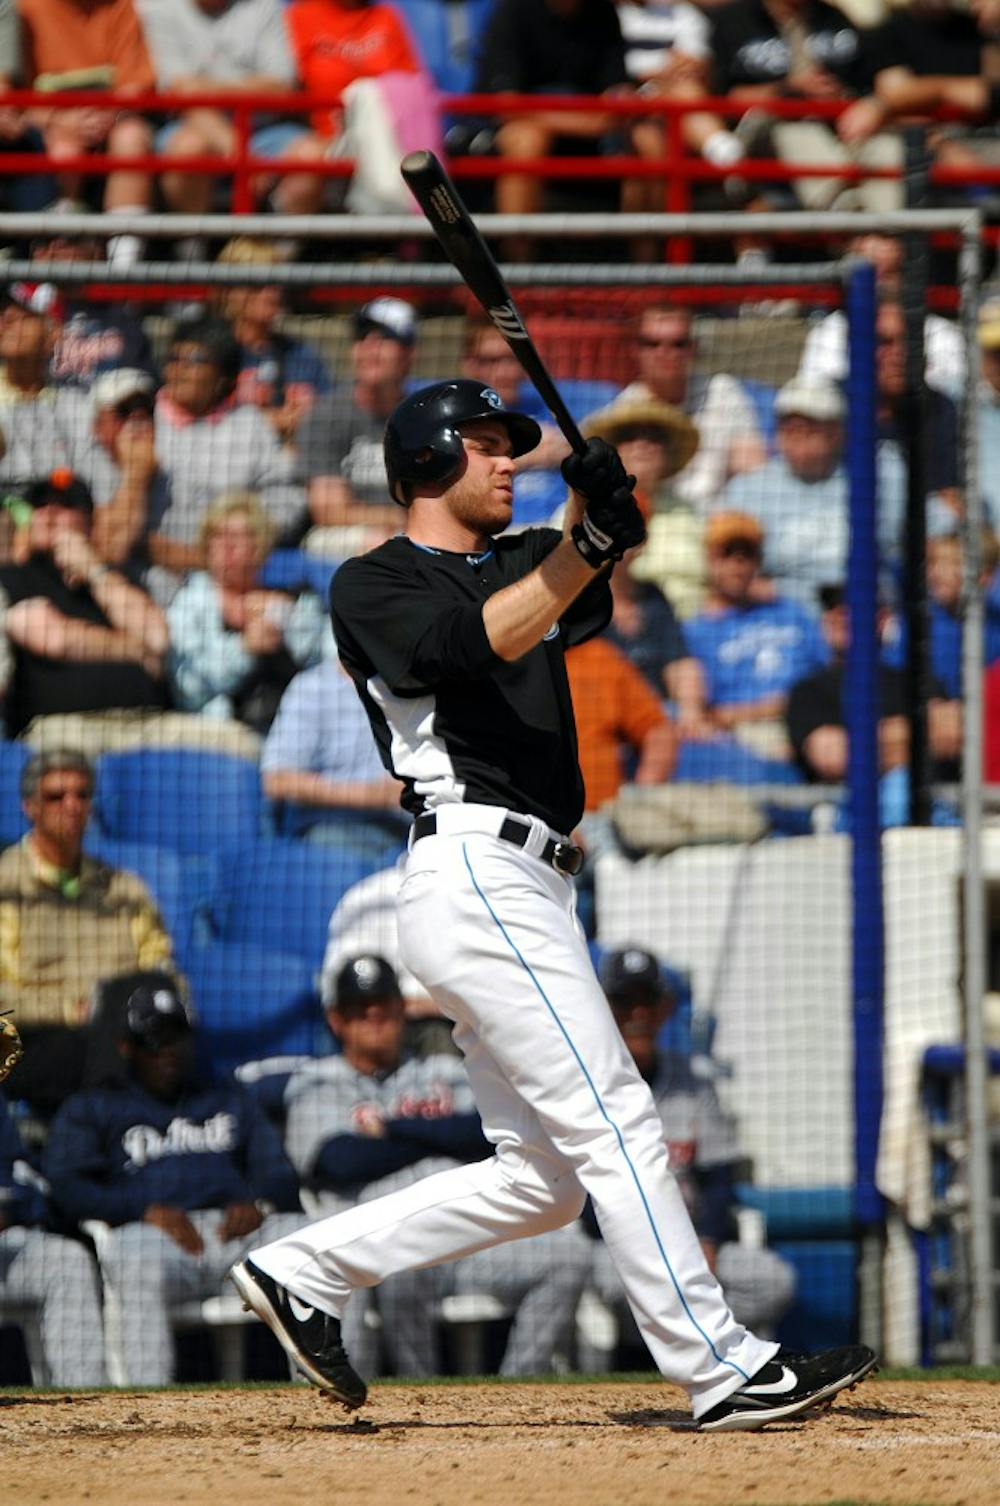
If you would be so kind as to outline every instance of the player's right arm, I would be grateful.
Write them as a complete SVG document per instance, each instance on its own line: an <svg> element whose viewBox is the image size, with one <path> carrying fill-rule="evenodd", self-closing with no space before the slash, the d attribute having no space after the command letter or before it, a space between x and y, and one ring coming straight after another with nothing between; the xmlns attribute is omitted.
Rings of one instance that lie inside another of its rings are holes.
<svg viewBox="0 0 1000 1506"><path fill-rule="evenodd" d="M482 612L488 640L497 656L507 662L517 660L537 644L595 578L595 574L606 575L608 567L630 547L645 539L645 528L634 494L635 477L628 477L616 450L601 439L590 439L583 454L572 453L563 461L561 470L571 490L561 542L531 573L487 600Z"/></svg>
<svg viewBox="0 0 1000 1506"><path fill-rule="evenodd" d="M516 661L536 645L594 579L594 570L582 557L572 539L564 538L548 556L528 575L499 591L485 602L482 613L487 638L496 656L507 662Z"/></svg>

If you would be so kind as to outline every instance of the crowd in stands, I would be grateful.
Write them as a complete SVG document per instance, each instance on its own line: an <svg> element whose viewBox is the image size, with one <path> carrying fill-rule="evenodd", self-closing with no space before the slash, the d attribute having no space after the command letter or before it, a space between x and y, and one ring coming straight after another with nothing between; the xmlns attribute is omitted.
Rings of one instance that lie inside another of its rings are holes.
<svg viewBox="0 0 1000 1506"><path fill-rule="evenodd" d="M280 952L278 1002L291 1014L291 977L307 976L293 1040L275 1032L283 1062L230 1083L217 1066L251 1060L232 1039L241 997L223 1024L205 1018L199 987L223 968L220 865L210 845L194 849L190 935L164 921L166 868L117 850L105 780L120 747L217 747L245 763L272 833L242 830L223 857L236 867L256 841L293 845L310 876L331 859L345 891L390 871L408 830L331 637L324 595L340 561L399 532L381 451L385 419L423 370L420 309L386 294L341 317L342 361L289 333L278 283L221 287L153 344L132 306L86 300L47 281L47 262L100 257L102 240L52 235L28 245L39 278L4 289L0 326L0 751L48 749L26 763L19 787L26 824L0 827L0 1008L14 1009L27 1051L0 1112L0 1310L38 1306L50 1374L61 1385L104 1379L98 1293L114 1294L128 1382L159 1385L176 1374L171 1304L219 1293L226 1269L253 1243L315 1213L488 1152L458 1058L428 1029L380 947L361 946L324 972L325 1025L313 989L322 956ZM846 326L839 312L812 321L796 374L778 386L743 379L706 360L695 310L650 298L622 329L632 380L571 382L567 401L584 430L619 446L648 521L649 541L614 567L611 626L567 655L587 791L579 913L595 935L595 861L621 844L613 808L622 785L680 786L697 776L841 786L846 775L845 673L849 523L845 443ZM740 93L741 120L691 113L686 144L725 171L727 203L765 202L738 163L768 151L785 161L887 161L899 147L889 128L915 101L975 104L990 14L894 17L873 35L820 0L737 0L702 10L684 0L498 0L479 32L479 86L528 92ZM398 10L326 0L116 0L17 6L0 3L0 70L7 80L140 91L343 89L364 50L376 73L425 69ZM361 1370L427 1374L441 1368L440 1304L488 1291L511 1319L502 1370L530 1374L566 1360L580 1294L590 1284L628 1325L600 1247L585 1223L390 1283L352 1313L348 1344ZM626 1040L663 1106L664 1140L683 1147L702 1235L731 1298L763 1293L768 1307L744 1320L772 1328L793 1296L790 1275L768 1250L740 1253L729 1223L736 1141L710 1080L660 1045L676 1004L652 955L614 954L601 976ZM925 345L932 685L928 716L935 775L955 778L961 752L962 504L957 401L965 352L953 322L928 314ZM890 777L908 763L907 625L900 612L908 433L898 241L864 235L854 246L877 263L878 550L880 554L880 769ZM156 123L119 105L0 116L0 148L181 157L229 153L233 127L224 109L199 105ZM518 463L514 527L560 521L564 442L493 325L469 318L461 342L461 369L544 422L541 447ZM301 172L261 176L255 191L278 212L332 205L328 181L309 169L344 133L340 110L298 117L290 106L255 119L254 152L300 160ZM629 147L648 158L664 149L655 121L540 111L484 130L495 151L515 157ZM217 203L213 179L176 170L101 174L98 203L108 212ZM1000 309L986 305L980 320L982 484L990 520L1000 443ZM5 181L9 206L93 199L93 181L75 170ZM1000 697L1000 596L994 535L983 541L988 686ZM838 118L784 124L767 118L768 95L852 101ZM946 30L961 92L920 93L935 27ZM219 255L225 267L277 267L292 255L287 246L239 237ZM504 173L497 205L522 212L542 204L537 176ZM833 178L800 181L801 202L858 202L856 186ZM143 246L108 223L107 256L127 263ZM953 162L990 144L953 133L937 149ZM651 205L650 178L622 184L622 208ZM886 50L902 34L907 66Z"/></svg>
<svg viewBox="0 0 1000 1506"><path fill-rule="evenodd" d="M626 153L645 163L664 159L663 116L608 111L607 102L622 99L681 102L683 148L716 169L707 201L738 208L862 208L878 212L901 207L902 124L945 109L965 115L932 140L935 161L974 174L997 164L991 55L998 25L994 0L912 0L906 5L880 0L551 0L238 0L4 0L0 12L0 88L89 92L86 104L1 109L0 152L39 155L38 171L3 176L3 204L19 211L81 204L132 217L156 208L197 214L226 204L225 158L231 161L240 134L229 103L257 94L269 104L250 117L249 147L256 158L282 160L282 169L255 174L251 191L258 206L284 214L406 206L394 187L380 187L381 155L445 140L451 150L517 159L518 166L497 176L494 203L498 211L526 215L550 204L553 184L519 164L542 157ZM450 91L536 96L538 106L511 114L446 116L441 97ZM657 175L636 175L611 186L625 212L662 209L666 183ZM826 175L771 179L746 173L746 164L770 160L784 166L825 168ZM145 254L134 228L110 238L108 253L121 266ZM354 182L314 169L341 155L355 162ZM534 254L530 238L522 233L508 238L507 255L524 260ZM570 111L549 108L547 96L590 96L589 105ZM83 163L93 153L120 159L114 171L88 173ZM645 261L662 252L651 237L636 237L631 253ZM960 202L991 201L989 188L958 187ZM771 100L800 102L795 118L767 108ZM303 108L303 93L330 97L330 108ZM698 105L708 95L730 102L724 114ZM182 102L201 93L219 97L211 104ZM158 93L173 101L164 111L149 103ZM181 255L205 248L196 239L180 247ZM897 176L864 177L865 168Z"/></svg>
<svg viewBox="0 0 1000 1506"><path fill-rule="evenodd" d="M389 786L372 762L359 712L348 713L323 600L337 562L398 530L398 506L387 499L381 441L385 418L414 383L422 336L418 308L398 296L377 296L348 316L342 373L284 327L280 289L265 284L227 287L205 308L182 309L159 341L160 367L138 317L127 306L70 307L50 282L11 283L0 307L0 479L8 490L0 518L0 704L6 736L35 738L51 715L142 716L148 729L175 725L177 714L239 730L230 746L264 748L266 794L290 810L288 831L346 843L375 855L398 841ZM663 783L685 768L685 746L744 747L794 773L825 779L783 723L794 684L838 656L824 632L828 596L846 581L849 533L842 315L819 316L807 330L797 373L775 390L699 360L699 322L683 304L648 301L623 329L634 376L623 384L584 379L568 383L569 402L585 431L615 443L636 483L649 537L614 573L614 619L604 638L572 655L584 756L606 772L591 777L590 812L609 802L622 779ZM963 350L954 325L929 315L924 420L934 670L954 705L959 700L960 587L955 560L962 511L957 394ZM895 241L866 235L881 287L876 330L878 542L886 662L898 671L906 661L906 628L899 615L910 420L905 405L905 334ZM540 447L518 464L514 527L558 520L566 489L558 470L567 443L548 420ZM539 407L498 331L470 317L462 341L461 368L529 412ZM981 316L983 489L990 508L999 322L992 303ZM240 237L221 252L226 266L274 266L274 246ZM1000 644L993 590L988 590L987 662ZM987 578L994 571L992 534L986 534Z"/></svg>

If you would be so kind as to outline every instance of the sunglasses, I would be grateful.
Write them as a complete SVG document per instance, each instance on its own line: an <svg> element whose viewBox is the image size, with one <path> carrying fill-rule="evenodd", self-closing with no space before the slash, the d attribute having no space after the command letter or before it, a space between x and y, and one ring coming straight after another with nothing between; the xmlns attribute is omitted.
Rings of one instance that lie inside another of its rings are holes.
<svg viewBox="0 0 1000 1506"><path fill-rule="evenodd" d="M69 799L75 799L83 803L89 803L92 799L92 792L88 789L77 787L71 787L66 789L54 791L45 791L41 793L41 799L43 803L52 805L62 803Z"/></svg>
<svg viewBox="0 0 1000 1506"><path fill-rule="evenodd" d="M761 556L761 551L758 545L747 540L734 539L717 546L717 552L724 557L731 557L738 556L758 560Z"/></svg>
<svg viewBox="0 0 1000 1506"><path fill-rule="evenodd" d="M125 399L115 406L113 410L117 417L124 420L135 415L140 415L150 418L154 415L154 405L149 397L142 395L138 395Z"/></svg>
<svg viewBox="0 0 1000 1506"><path fill-rule="evenodd" d="M689 337L677 337L673 338L645 336L638 336L638 344L640 348L649 349L688 349L694 344L693 339Z"/></svg>
<svg viewBox="0 0 1000 1506"><path fill-rule="evenodd" d="M844 605L846 600L846 593L843 588L835 586L825 586L819 588L818 595L821 607L825 611L834 610Z"/></svg>
<svg viewBox="0 0 1000 1506"><path fill-rule="evenodd" d="M167 357L168 363L198 366L210 366L216 364L212 356L205 351L198 350L186 352L171 351Z"/></svg>

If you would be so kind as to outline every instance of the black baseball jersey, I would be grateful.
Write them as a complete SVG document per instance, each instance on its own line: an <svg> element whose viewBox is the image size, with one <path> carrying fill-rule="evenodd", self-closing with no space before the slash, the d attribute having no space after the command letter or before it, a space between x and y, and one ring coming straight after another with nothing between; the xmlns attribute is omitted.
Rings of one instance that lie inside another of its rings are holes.
<svg viewBox="0 0 1000 1506"><path fill-rule="evenodd" d="M594 580L538 645L512 664L500 658L490 646L481 612L485 599L529 573L558 545L561 535L553 529L532 529L496 540L485 553L469 555L429 549L401 536L343 564L331 586L332 619L340 656L363 699L385 769L404 782L403 808L415 815L452 802L491 804L534 815L560 833L569 834L582 816L584 799L572 705L564 663L564 650L600 632L609 622L613 603L606 579Z"/></svg>

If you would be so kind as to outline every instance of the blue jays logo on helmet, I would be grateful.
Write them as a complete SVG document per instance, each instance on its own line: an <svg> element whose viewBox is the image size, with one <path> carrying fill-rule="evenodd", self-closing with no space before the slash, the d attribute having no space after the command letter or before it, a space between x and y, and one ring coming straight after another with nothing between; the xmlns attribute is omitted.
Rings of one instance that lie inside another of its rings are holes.
<svg viewBox="0 0 1000 1506"><path fill-rule="evenodd" d="M405 397L389 417L384 435L384 455L390 495L405 507L411 502L409 487L415 483L440 484L456 476L465 458L461 426L483 419L498 419L508 431L513 458L532 451L541 441L541 429L533 418L507 409L497 391L470 378L456 378L428 385Z"/></svg>

